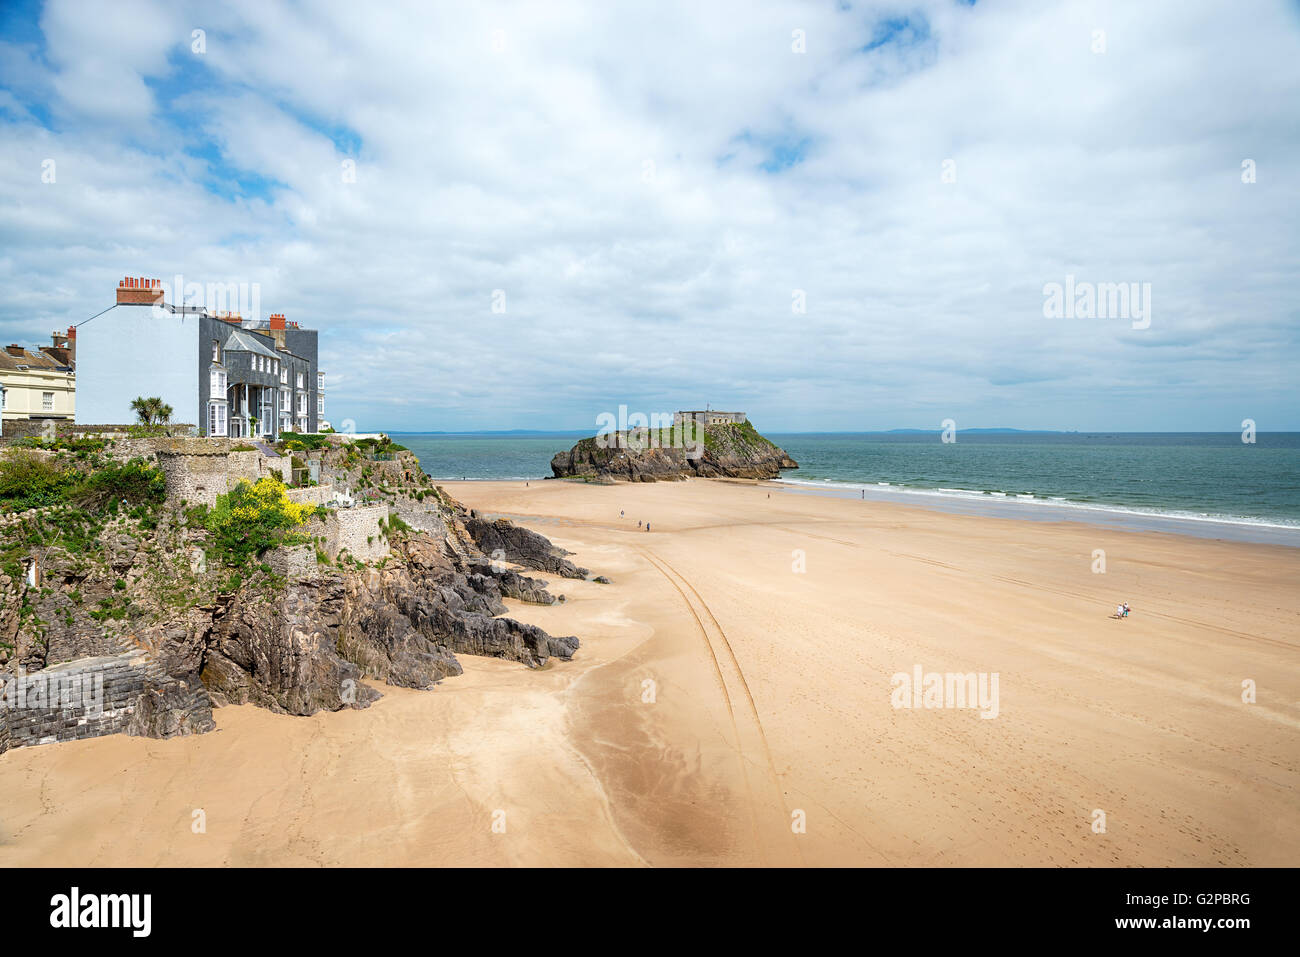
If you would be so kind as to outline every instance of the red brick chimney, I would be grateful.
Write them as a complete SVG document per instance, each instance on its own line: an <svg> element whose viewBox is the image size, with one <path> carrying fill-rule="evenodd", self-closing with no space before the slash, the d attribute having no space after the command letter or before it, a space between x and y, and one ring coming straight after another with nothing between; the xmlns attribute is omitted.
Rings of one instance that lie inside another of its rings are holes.
<svg viewBox="0 0 1300 957"><path fill-rule="evenodd" d="M271 314L269 317L269 329L274 330L282 330L286 328L286 322L284 314Z"/></svg>
<svg viewBox="0 0 1300 957"><path fill-rule="evenodd" d="M162 300L163 295L160 280L140 277L126 277L121 280L117 289L117 304L126 304L151 305Z"/></svg>
<svg viewBox="0 0 1300 957"><path fill-rule="evenodd" d="M10 344L5 347L5 351L11 356L19 358L23 358L25 354L25 350L22 346L15 344Z"/></svg>

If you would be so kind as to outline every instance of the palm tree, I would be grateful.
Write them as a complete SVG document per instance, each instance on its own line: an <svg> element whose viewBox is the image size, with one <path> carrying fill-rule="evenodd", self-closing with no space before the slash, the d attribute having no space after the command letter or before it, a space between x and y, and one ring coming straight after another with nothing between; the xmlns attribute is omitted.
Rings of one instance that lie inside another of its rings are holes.
<svg viewBox="0 0 1300 957"><path fill-rule="evenodd" d="M145 426L160 425L168 423L174 411L172 407L166 404L158 397L138 397L131 402L131 409L135 412L140 423Z"/></svg>

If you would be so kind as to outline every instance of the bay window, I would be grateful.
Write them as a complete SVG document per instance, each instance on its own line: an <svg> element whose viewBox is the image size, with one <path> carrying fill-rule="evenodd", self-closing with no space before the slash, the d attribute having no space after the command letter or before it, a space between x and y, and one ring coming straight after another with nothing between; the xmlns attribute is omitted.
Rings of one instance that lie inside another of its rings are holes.
<svg viewBox="0 0 1300 957"><path fill-rule="evenodd" d="M209 407L209 420L208 427L210 436L226 436L228 427L227 416L228 410L225 402L210 402Z"/></svg>

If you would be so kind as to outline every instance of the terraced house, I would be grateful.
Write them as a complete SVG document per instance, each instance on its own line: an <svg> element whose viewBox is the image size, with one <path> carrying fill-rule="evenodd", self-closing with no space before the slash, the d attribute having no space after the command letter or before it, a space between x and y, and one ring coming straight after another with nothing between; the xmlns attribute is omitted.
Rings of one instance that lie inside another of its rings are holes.
<svg viewBox="0 0 1300 957"><path fill-rule="evenodd" d="M7 345L0 353L0 417L5 421L24 419L41 420L73 420L75 412L75 329L69 329L66 336L54 333L52 345L30 350L16 344Z"/></svg>
<svg viewBox="0 0 1300 957"><path fill-rule="evenodd" d="M77 327L79 372L77 421L88 424L114 424L132 421L131 400L155 395L173 408L173 422L195 424L203 435L275 439L285 432L315 432L325 425L324 375L318 368L317 331L286 320L284 314L273 314L263 321L211 311L204 307L166 303L159 280L127 277L118 285L116 306Z"/></svg>

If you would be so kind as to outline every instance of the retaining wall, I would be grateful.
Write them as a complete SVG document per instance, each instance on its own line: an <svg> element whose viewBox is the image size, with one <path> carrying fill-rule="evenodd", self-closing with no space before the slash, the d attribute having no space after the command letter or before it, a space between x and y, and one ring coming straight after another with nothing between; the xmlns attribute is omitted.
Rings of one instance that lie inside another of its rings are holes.
<svg viewBox="0 0 1300 957"><path fill-rule="evenodd" d="M286 494L289 500L297 504L312 504L320 506L332 500L336 493L333 485L322 485L288 489Z"/></svg>
<svg viewBox="0 0 1300 957"><path fill-rule="evenodd" d="M0 674L4 689L0 696L0 752L5 749L102 736L126 731L143 693L148 672L147 659L140 651L131 651L119 655L78 659L28 674Z"/></svg>
<svg viewBox="0 0 1300 957"><path fill-rule="evenodd" d="M318 565L315 546L311 543L291 546L281 546L268 552L265 559L275 573L291 580L315 576Z"/></svg>
<svg viewBox="0 0 1300 957"><path fill-rule="evenodd" d="M331 560L336 559L339 553L345 550L356 559L366 562L379 560L389 555L389 544L378 523L387 520L390 507L386 504L339 509L328 514L325 523L325 551Z"/></svg>
<svg viewBox="0 0 1300 957"><path fill-rule="evenodd" d="M168 498L184 500L191 505L203 504L214 508L218 495L228 492L228 452L211 449L201 452L157 451L157 458L166 480L166 493Z"/></svg>

